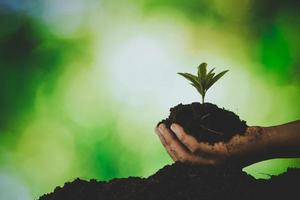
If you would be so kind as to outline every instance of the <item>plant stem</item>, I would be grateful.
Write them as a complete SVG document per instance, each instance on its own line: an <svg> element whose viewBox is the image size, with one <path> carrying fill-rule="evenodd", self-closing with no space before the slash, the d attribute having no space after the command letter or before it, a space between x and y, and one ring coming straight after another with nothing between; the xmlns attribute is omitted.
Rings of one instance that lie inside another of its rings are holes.
<svg viewBox="0 0 300 200"><path fill-rule="evenodd" d="M203 95L202 98L202 104L204 104L204 99L205 95Z"/></svg>

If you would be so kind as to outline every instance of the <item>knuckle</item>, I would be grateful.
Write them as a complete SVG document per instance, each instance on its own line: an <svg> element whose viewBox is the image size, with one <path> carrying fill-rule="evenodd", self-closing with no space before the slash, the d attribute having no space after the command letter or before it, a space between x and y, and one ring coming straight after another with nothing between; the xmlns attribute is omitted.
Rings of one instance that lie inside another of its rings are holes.
<svg viewBox="0 0 300 200"><path fill-rule="evenodd" d="M173 142L169 144L169 147L170 151L174 153L176 150L176 148Z"/></svg>
<svg viewBox="0 0 300 200"><path fill-rule="evenodd" d="M185 156L184 158L181 154L178 158L178 160L182 162L186 162Z"/></svg>
<svg viewBox="0 0 300 200"><path fill-rule="evenodd" d="M170 141L166 140L164 141L164 145L168 147L169 145L170 147Z"/></svg>
<svg viewBox="0 0 300 200"><path fill-rule="evenodd" d="M170 146L171 145L173 141L171 140L169 139L171 138L165 137L164 136L164 141L166 146Z"/></svg>
<svg viewBox="0 0 300 200"><path fill-rule="evenodd" d="M185 141L186 139L185 135L181 133L181 134L178 135L178 137L181 141Z"/></svg>
<svg viewBox="0 0 300 200"><path fill-rule="evenodd" d="M170 149L171 153L175 156L173 157L176 157L176 160L179 161L184 162L184 159L182 155L178 153L173 149Z"/></svg>
<svg viewBox="0 0 300 200"><path fill-rule="evenodd" d="M188 145L189 150L193 153L195 153L199 150L198 149L196 146L192 145Z"/></svg>
<svg viewBox="0 0 300 200"><path fill-rule="evenodd" d="M168 147L166 147L166 148L168 152L172 157L173 153L172 149L171 149Z"/></svg>

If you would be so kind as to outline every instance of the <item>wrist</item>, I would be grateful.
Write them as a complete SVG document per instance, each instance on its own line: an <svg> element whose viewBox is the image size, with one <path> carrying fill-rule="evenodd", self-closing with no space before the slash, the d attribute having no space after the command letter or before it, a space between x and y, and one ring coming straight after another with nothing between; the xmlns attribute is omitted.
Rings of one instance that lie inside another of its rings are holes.
<svg viewBox="0 0 300 200"><path fill-rule="evenodd" d="M234 160L236 160L245 166L261 161L265 160L270 159L271 155L271 148L269 132L270 130L265 127L255 126L250 126L252 127L248 127L246 132L244 136L237 136L233 139L229 145L229 149L231 153L230 157Z"/></svg>
<svg viewBox="0 0 300 200"><path fill-rule="evenodd" d="M266 135L268 136L269 140L270 150L272 154L273 158L288 158L299 157L300 155L300 120L292 122L290 122L285 124L269 127L266 128Z"/></svg>
<svg viewBox="0 0 300 200"><path fill-rule="evenodd" d="M280 134L278 134L278 127L274 126L270 126L272 127L265 127L263 128L265 144L266 148L267 156L268 154L268 159L277 158L278 156L280 157L283 152L281 152L282 146L282 144L280 144Z"/></svg>
<svg viewBox="0 0 300 200"><path fill-rule="evenodd" d="M272 140L272 136L273 129L269 129L269 127L254 126L249 128L248 136L248 141L245 145L246 150L247 149L245 157L249 158L248 164L251 164L265 160L267 160L273 158L273 151L274 147L273 146L274 144Z"/></svg>

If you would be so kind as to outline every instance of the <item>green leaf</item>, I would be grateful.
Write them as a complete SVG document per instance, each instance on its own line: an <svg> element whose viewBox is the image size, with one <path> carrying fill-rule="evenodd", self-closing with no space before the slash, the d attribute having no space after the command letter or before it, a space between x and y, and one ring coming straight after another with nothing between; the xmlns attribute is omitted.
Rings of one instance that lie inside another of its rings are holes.
<svg viewBox="0 0 300 200"><path fill-rule="evenodd" d="M204 90L206 89L207 81L206 81L207 65L206 63L201 63L198 67L198 78Z"/></svg>
<svg viewBox="0 0 300 200"><path fill-rule="evenodd" d="M207 70L207 64L205 63L201 63L198 67L198 76L199 80L203 81L204 79L205 81L205 78Z"/></svg>
<svg viewBox="0 0 300 200"><path fill-rule="evenodd" d="M177 73L187 79L193 83L197 85L199 85L200 84L197 76L187 73Z"/></svg>
<svg viewBox="0 0 300 200"><path fill-rule="evenodd" d="M192 74L186 73L177 73L190 81L191 81L191 85L196 88L198 92L202 95L202 103L204 103L204 100L206 93L210 87L224 75L224 74L229 71L227 70L220 73L215 76L214 69L216 68L211 69L207 74L207 64L205 63L201 63L198 67L198 69L197 76Z"/></svg>
<svg viewBox="0 0 300 200"><path fill-rule="evenodd" d="M218 74L214 77L212 78L208 85L207 89L208 89L217 81L226 73L230 70L226 70Z"/></svg>
<svg viewBox="0 0 300 200"><path fill-rule="evenodd" d="M212 74L215 68L214 68L210 70L208 74L208 75Z"/></svg>
<svg viewBox="0 0 300 200"><path fill-rule="evenodd" d="M205 95L205 91L204 91L202 86L200 85L196 85L193 83L190 84L195 87L199 93L203 96Z"/></svg>
<svg viewBox="0 0 300 200"><path fill-rule="evenodd" d="M207 84L209 84L213 77L214 77L215 73L209 73L206 78Z"/></svg>
<svg viewBox="0 0 300 200"><path fill-rule="evenodd" d="M213 73L213 72L215 68L211 69L207 75L206 80L206 88L208 91L209 86L208 88L210 81L211 83L212 78L214 77L215 73Z"/></svg>

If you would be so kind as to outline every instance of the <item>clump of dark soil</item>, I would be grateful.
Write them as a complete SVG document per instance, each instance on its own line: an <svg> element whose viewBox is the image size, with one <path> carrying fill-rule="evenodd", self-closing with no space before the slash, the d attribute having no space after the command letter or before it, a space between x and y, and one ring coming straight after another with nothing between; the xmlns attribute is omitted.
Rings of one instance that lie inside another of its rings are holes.
<svg viewBox="0 0 300 200"><path fill-rule="evenodd" d="M237 199L241 200L290 199L296 199L299 197L298 192L300 176L300 169L290 169L284 174L277 176L273 176L268 180L256 179L242 171L241 169L233 166L225 166L213 167L197 166L177 162L170 166L166 166L153 175L147 178L131 177L128 178L114 179L108 182L93 180L88 181L77 179L70 183L65 183L64 187L57 187L52 193L41 196L38 200L221 200L233 200Z"/></svg>
<svg viewBox="0 0 300 200"><path fill-rule="evenodd" d="M240 120L239 116L232 112L224 109L222 109L213 104L209 103L205 103L203 104L195 102L195 103L184 105L180 104L170 109L170 114L167 119L163 120L158 124L165 123L169 129L172 123L176 123L181 125L185 131L187 133L195 137L198 141L211 143L220 142L220 141L225 142L229 141L234 135L238 134L243 135L247 128L246 122L244 120Z"/></svg>

